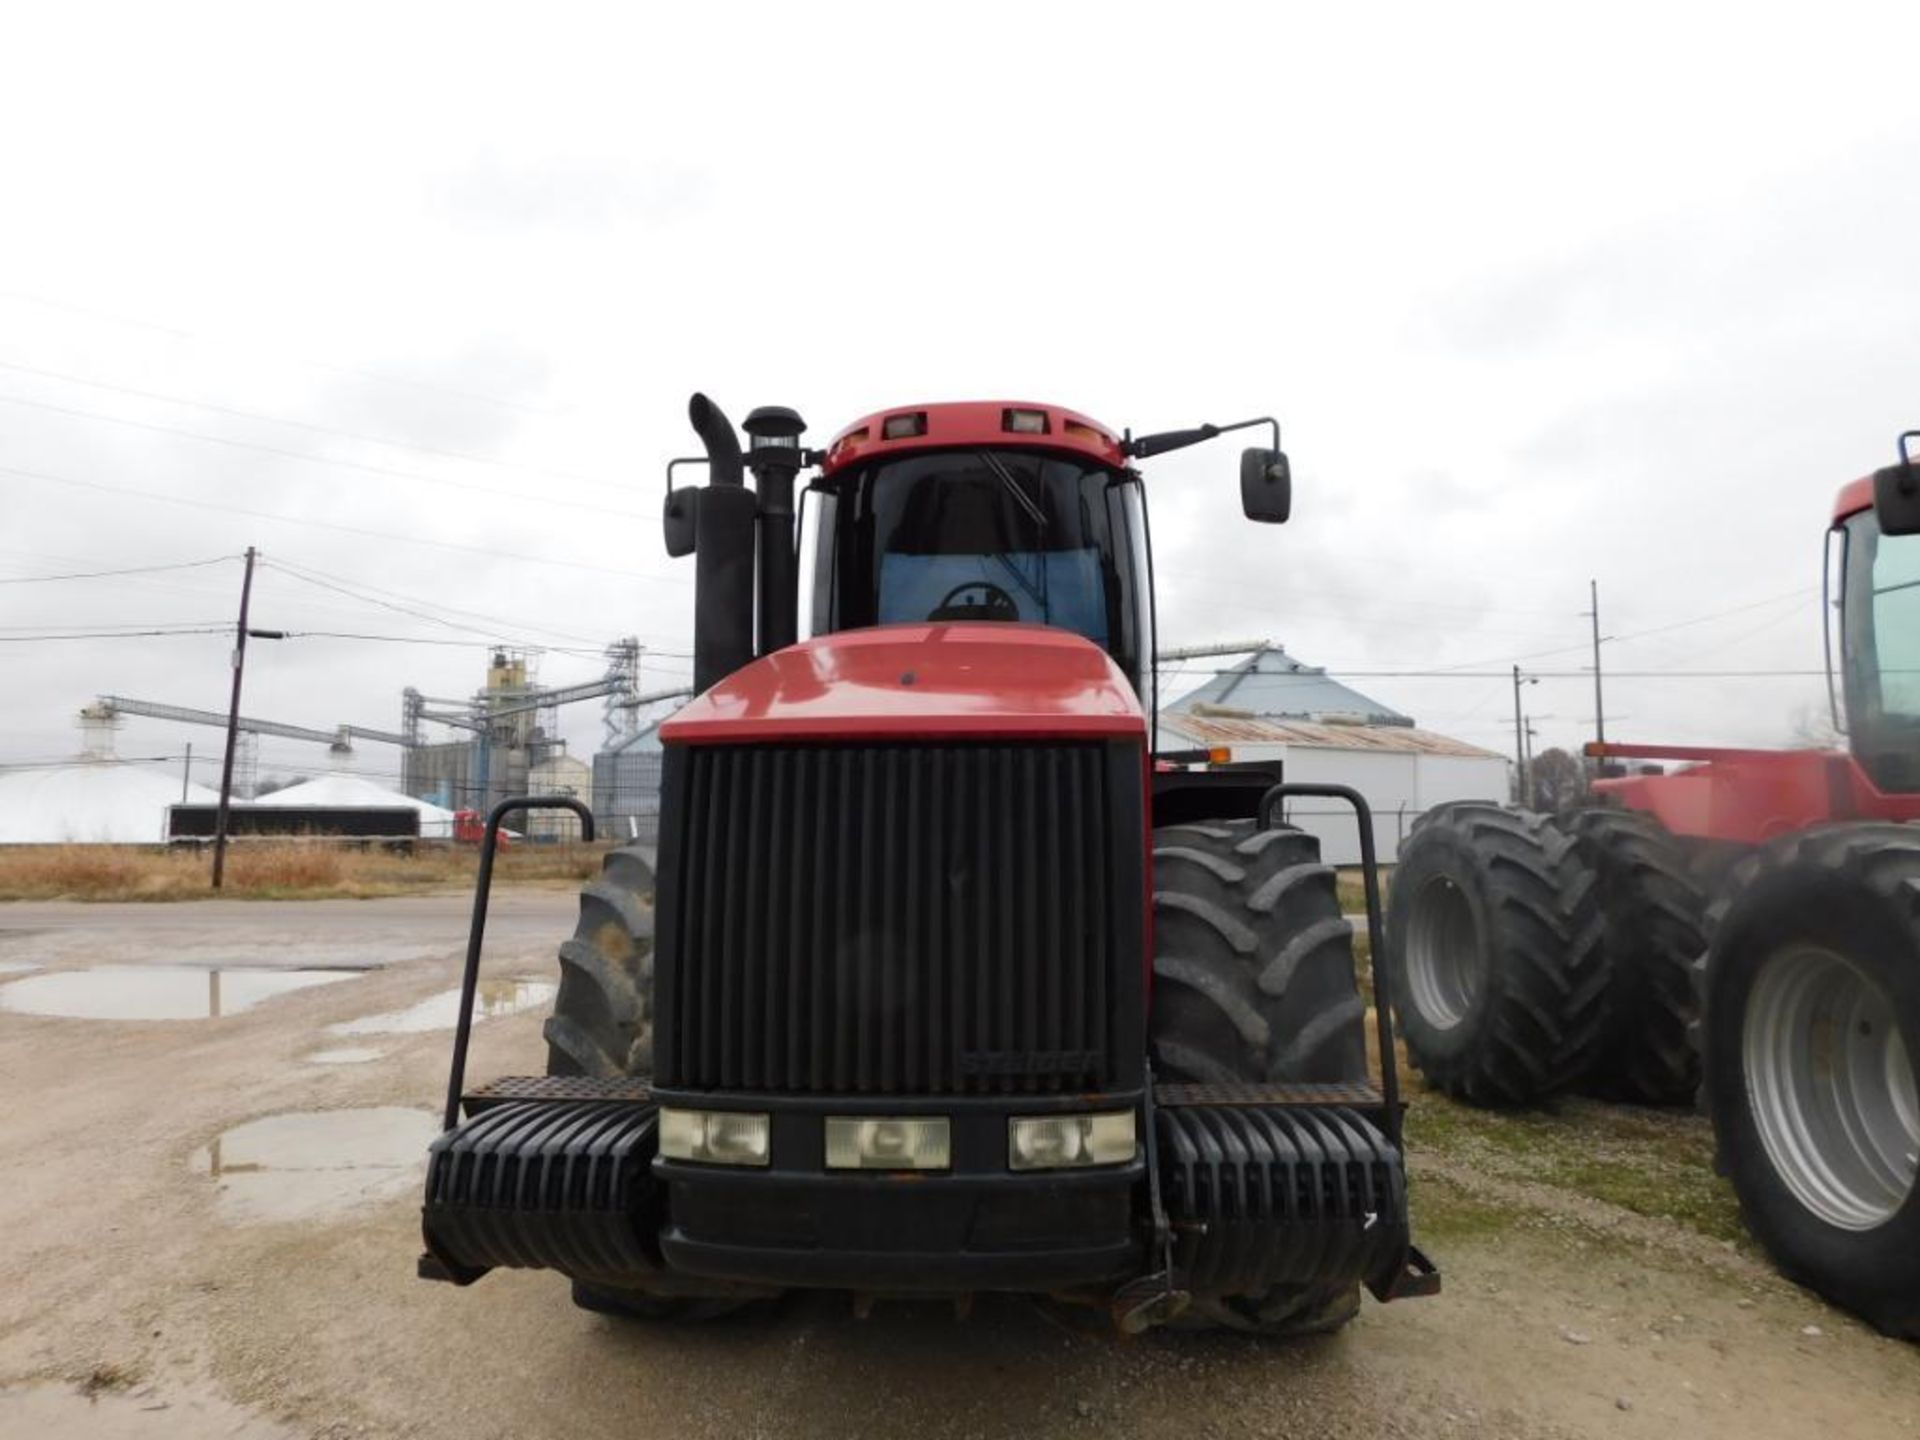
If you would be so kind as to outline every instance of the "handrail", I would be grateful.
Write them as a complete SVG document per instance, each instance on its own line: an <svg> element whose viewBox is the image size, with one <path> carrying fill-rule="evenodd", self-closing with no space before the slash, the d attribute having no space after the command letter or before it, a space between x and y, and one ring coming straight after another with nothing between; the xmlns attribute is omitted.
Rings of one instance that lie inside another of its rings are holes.
<svg viewBox="0 0 1920 1440"><path fill-rule="evenodd" d="M517 811L564 809L573 812L581 821L585 841L595 839L595 826L591 810L577 798L561 796L525 796L504 798L489 811L481 850L444 1117L443 1130L452 1131L458 1123L467 1057L494 858L504 817Z"/></svg>
<svg viewBox="0 0 1920 1440"><path fill-rule="evenodd" d="M1388 1136L1402 1151L1402 1118L1391 1016L1392 1005L1390 968L1385 960L1386 940L1380 901L1373 815L1365 798L1354 788L1333 783L1291 782L1276 784L1264 792L1258 808L1258 823L1261 829L1273 829L1273 813L1280 801L1294 796L1339 799L1353 807L1358 824L1368 924L1378 1045L1381 1054L1382 1092Z"/></svg>

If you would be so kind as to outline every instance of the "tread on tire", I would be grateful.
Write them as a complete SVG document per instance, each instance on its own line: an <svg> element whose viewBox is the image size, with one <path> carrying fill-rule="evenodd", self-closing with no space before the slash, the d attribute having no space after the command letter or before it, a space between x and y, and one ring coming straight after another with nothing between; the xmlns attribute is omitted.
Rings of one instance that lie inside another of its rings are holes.
<svg viewBox="0 0 1920 1440"><path fill-rule="evenodd" d="M1155 986L1149 1040L1155 1075L1160 1081L1224 1082L1275 1081L1316 1082L1366 1081L1369 1077L1364 1035L1365 1008L1355 981L1351 924L1341 916L1333 868L1321 862L1318 839L1292 827L1261 830L1249 819L1171 825L1154 831ZM1177 1327L1224 1328L1278 1338L1338 1330L1359 1311L1357 1285L1282 1287L1263 1295L1197 1298Z"/></svg>

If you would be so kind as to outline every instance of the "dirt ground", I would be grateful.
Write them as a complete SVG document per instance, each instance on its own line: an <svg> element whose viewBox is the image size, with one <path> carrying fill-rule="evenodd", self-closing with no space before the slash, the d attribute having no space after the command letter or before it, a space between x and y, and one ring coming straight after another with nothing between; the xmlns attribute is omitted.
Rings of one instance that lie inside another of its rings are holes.
<svg viewBox="0 0 1920 1440"><path fill-rule="evenodd" d="M1920 1436L1920 1347L1887 1341L1776 1278L1740 1234L1698 1119L1576 1105L1557 1115L1492 1120L1421 1096L1414 1121L1417 1230L1446 1275L1441 1298L1365 1310L1342 1335L1276 1347L1222 1336L1153 1335L1129 1342L1085 1330L1019 1300L983 1301L963 1323L940 1305L882 1305L861 1322L839 1296L795 1299L768 1316L698 1328L644 1328L577 1312L555 1276L499 1272L464 1292L416 1280L418 1165L320 1151L290 1158L223 1132L289 1112L367 1110L425 1133L445 1082L448 1030L338 1034L328 1026L405 1012L455 984L466 922L463 896L369 901L0 906L0 986L94 965L378 967L279 993L221 1018L90 1020L0 1011L0 1437L525 1437L1178 1434L1184 1436ZM571 897L546 890L498 895L485 973L501 982L553 977L553 945L571 924ZM471 1074L536 1073L543 1057L538 1006L487 1019L476 1028ZM246 1200L288 1163L313 1203L290 1219ZM315 1063L306 1056L344 1049L379 1056L359 1063ZM235 974L223 995L250 994Z"/></svg>

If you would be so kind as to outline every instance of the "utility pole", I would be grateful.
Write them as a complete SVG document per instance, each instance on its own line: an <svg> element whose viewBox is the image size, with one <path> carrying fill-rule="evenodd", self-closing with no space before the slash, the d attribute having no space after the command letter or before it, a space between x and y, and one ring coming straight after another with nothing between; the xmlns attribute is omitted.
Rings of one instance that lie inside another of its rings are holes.
<svg viewBox="0 0 1920 1440"><path fill-rule="evenodd" d="M1593 657L1596 739L1602 745L1605 741L1603 693L1602 687L1601 640L1597 591L1597 580L1590 579L1590 611Z"/></svg>
<svg viewBox="0 0 1920 1440"><path fill-rule="evenodd" d="M1516 802L1524 808L1528 803L1528 785L1521 704L1521 689L1522 679L1520 669L1516 662L1513 667L1514 731L1516 769Z"/></svg>
<svg viewBox="0 0 1920 1440"><path fill-rule="evenodd" d="M186 744L181 799L181 804L187 802L191 781L192 749L191 741Z"/></svg>
<svg viewBox="0 0 1920 1440"><path fill-rule="evenodd" d="M1522 719L1521 693L1523 684L1539 684L1539 677L1523 677L1519 665L1513 665L1515 757L1517 768L1516 802L1524 808L1530 808L1532 788L1530 769L1530 756L1526 742L1527 735L1531 733L1531 725Z"/></svg>
<svg viewBox="0 0 1920 1440"><path fill-rule="evenodd" d="M232 686L217 814L211 885L216 891L222 888L229 823L232 783L237 742L251 588L256 556L255 547L249 546L245 555L245 570L236 633L236 642L232 657Z"/></svg>
<svg viewBox="0 0 1920 1440"><path fill-rule="evenodd" d="M247 638L279 640L287 638L285 631L250 628L248 622L251 586L257 550L249 546L245 556L245 571L232 661L233 677L217 817L211 885L216 891L222 887L229 823L233 777L239 730L239 714Z"/></svg>

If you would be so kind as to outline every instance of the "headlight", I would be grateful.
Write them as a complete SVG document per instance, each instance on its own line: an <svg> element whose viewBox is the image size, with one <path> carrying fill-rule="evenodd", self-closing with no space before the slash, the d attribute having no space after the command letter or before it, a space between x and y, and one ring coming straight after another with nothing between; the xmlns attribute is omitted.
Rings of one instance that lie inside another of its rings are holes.
<svg viewBox="0 0 1920 1440"><path fill-rule="evenodd" d="M826 1164L829 1168L906 1170L947 1168L951 1162L950 1123L946 1117L828 1117L825 1123Z"/></svg>
<svg viewBox="0 0 1920 1440"><path fill-rule="evenodd" d="M659 1113L659 1153L666 1158L736 1166L767 1166L770 1160L768 1115L764 1113L683 1110L662 1108Z"/></svg>
<svg viewBox="0 0 1920 1440"><path fill-rule="evenodd" d="M1131 1162L1135 1152L1135 1116L1131 1111L1098 1114L1067 1114L1013 1118L1009 1123L1009 1163L1013 1171L1087 1167Z"/></svg>

